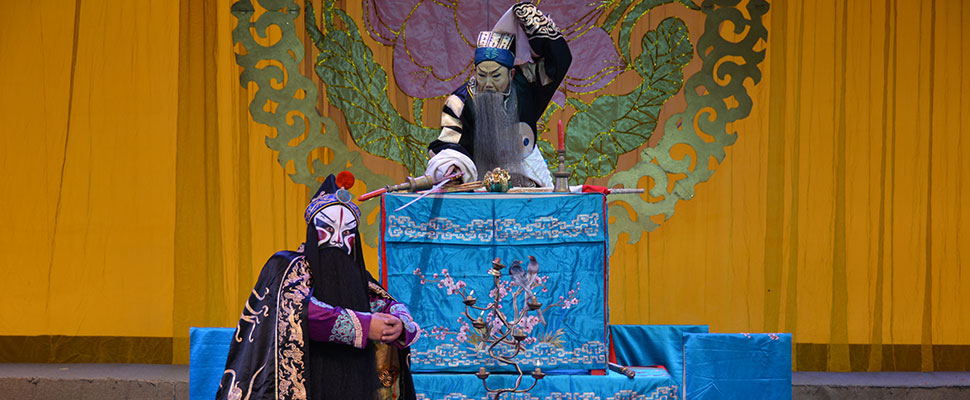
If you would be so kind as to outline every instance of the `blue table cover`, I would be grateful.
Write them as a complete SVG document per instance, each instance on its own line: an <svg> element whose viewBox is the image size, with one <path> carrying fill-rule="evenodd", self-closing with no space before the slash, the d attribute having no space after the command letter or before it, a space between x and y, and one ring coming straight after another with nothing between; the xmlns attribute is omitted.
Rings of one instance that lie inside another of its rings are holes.
<svg viewBox="0 0 970 400"><path fill-rule="evenodd" d="M667 372L659 368L638 368L635 380L612 372L604 376L578 375L551 375L544 378L528 396L516 395L515 399L530 399L556 400L573 399L580 400L635 399L639 400L678 399L678 388ZM225 368L225 363L234 328L191 328L190 339L190 399L213 399ZM480 380L474 374L461 374L417 373L412 375L418 399L440 399L445 400L474 399L489 400ZM510 387L516 376L494 374L487 380L490 386ZM532 378L527 375L522 379L526 386L532 383Z"/></svg>
<svg viewBox="0 0 970 400"><path fill-rule="evenodd" d="M791 334L704 334L684 333L684 392L686 399L790 399L792 395L791 376Z"/></svg>
<svg viewBox="0 0 970 400"><path fill-rule="evenodd" d="M533 255L539 266L534 294L542 305L542 315L534 314L521 325L532 337L517 358L529 371L537 366L545 370L570 369L605 369L606 357L607 242L605 198L600 194L458 194L428 196L400 211L393 211L415 198L415 194L392 194L382 197L381 280L393 296L408 305L415 319L424 328L424 335L411 349L412 370L432 372L473 372L483 365L491 371L512 371L513 367L495 362L478 346L480 334L463 315L462 293L468 295L473 289L479 306L490 303L494 288L493 277L487 273L497 256L506 267L503 271L502 312L511 317L514 309L524 309L525 293L514 294L520 287L508 274L515 259L525 268ZM471 317L481 316L493 327L490 315L473 311Z"/></svg>
<svg viewBox="0 0 970 400"><path fill-rule="evenodd" d="M235 330L234 328L201 328L191 327L190 332L190 399L213 399L219 386L225 367L230 344Z"/></svg>
<svg viewBox="0 0 970 400"><path fill-rule="evenodd" d="M684 355L683 337L684 333L708 333L708 325L611 325L611 330L614 349L617 361L620 365L631 366L640 366L661 365L665 367L675 382L682 388Z"/></svg>
<svg viewBox="0 0 970 400"><path fill-rule="evenodd" d="M669 400L678 399L678 388L676 384L665 371L659 368L637 369L637 375L633 380L610 370L606 376L582 375L562 375L548 376L539 381L533 390L525 394L503 395L501 399L546 400ZM491 400L480 379L472 374L452 374L422 373L413 375L418 400ZM511 387L517 375L491 375L487 381L490 388ZM522 380L521 388L527 388L534 381L527 374Z"/></svg>

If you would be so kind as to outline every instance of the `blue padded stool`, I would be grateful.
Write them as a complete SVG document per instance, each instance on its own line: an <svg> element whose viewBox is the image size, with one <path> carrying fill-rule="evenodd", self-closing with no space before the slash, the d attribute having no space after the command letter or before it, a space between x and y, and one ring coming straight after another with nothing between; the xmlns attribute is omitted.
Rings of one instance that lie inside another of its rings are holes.
<svg viewBox="0 0 970 400"><path fill-rule="evenodd" d="M708 333L708 325L612 325L611 329L613 346L618 364L626 366L646 366L661 365L665 367L672 378L677 383L681 398L683 398L683 336L687 333Z"/></svg>
<svg viewBox="0 0 970 400"><path fill-rule="evenodd" d="M225 368L229 347L236 328L201 328L191 327L190 332L190 399L213 399L219 386Z"/></svg>
<svg viewBox="0 0 970 400"><path fill-rule="evenodd" d="M791 375L791 334L703 334L685 333L684 338L684 398L688 400L697 399L792 399Z"/></svg>

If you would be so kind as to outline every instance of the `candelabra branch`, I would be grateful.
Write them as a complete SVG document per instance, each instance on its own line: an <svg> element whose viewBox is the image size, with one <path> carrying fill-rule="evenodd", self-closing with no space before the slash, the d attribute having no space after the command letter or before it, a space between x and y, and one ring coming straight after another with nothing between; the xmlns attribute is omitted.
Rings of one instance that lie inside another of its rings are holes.
<svg viewBox="0 0 970 400"><path fill-rule="evenodd" d="M475 375L481 380L486 391L494 394L493 399L498 400L503 393L523 393L531 391L545 375L538 366L530 375L534 380L528 388L521 388L524 371L515 359L524 349L523 343L528 337L526 331L521 328L521 324L530 312L538 312L541 306L537 301L531 291L531 285L522 285L511 295L513 310L511 321L501 310L502 290L502 271L505 267L499 258L495 258L488 273L493 276L494 292L491 303L484 307L476 306L477 300L472 293L464 296L462 301L465 305L463 315L480 334L482 343L487 344L487 353L493 360L515 367L517 376L513 385L506 388L493 388L489 386L487 380L490 374L483 365ZM487 311L491 317L492 323L487 323L481 316L473 318L469 310L480 310L483 316ZM510 270L510 275L523 270L516 260ZM520 310L518 305L519 293L525 293L525 302ZM511 353L502 354L498 352L499 346L507 346ZM531 271L532 275L537 271Z"/></svg>

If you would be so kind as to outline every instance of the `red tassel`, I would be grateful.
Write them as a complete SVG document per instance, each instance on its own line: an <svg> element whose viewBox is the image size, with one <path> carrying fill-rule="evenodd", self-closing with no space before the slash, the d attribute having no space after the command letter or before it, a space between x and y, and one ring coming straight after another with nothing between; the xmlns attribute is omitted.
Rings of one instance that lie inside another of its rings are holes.
<svg viewBox="0 0 970 400"><path fill-rule="evenodd" d="M343 189L348 190L355 184L355 177L351 172L347 171L343 171L338 173L336 177L336 183L338 187Z"/></svg>

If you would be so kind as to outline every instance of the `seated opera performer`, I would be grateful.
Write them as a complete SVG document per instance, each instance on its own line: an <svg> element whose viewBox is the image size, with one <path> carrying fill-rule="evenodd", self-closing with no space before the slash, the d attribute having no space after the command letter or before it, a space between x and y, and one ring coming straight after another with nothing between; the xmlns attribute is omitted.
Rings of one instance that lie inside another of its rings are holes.
<svg viewBox="0 0 970 400"><path fill-rule="evenodd" d="M217 399L413 399L415 395L407 361L408 347L418 339L421 329L413 320L406 306L396 301L376 282L365 268L358 232L360 212L345 189L353 184L353 176L342 172L339 179L329 176L304 212L307 229L306 243L297 251L282 251L274 254L264 266L244 309L233 338Z"/></svg>
<svg viewBox="0 0 970 400"><path fill-rule="evenodd" d="M474 62L475 68L471 78L447 98L441 117L442 129L438 138L429 145L429 159L427 173L437 180L454 172L461 171L464 183L481 179L484 173L498 167L509 170L514 186L552 186L552 178L546 163L536 143L537 123L567 73L572 58L566 41L552 20L530 3L520 3L511 7L492 30L479 33ZM532 55L531 61L516 65L516 51L522 56Z"/></svg>

